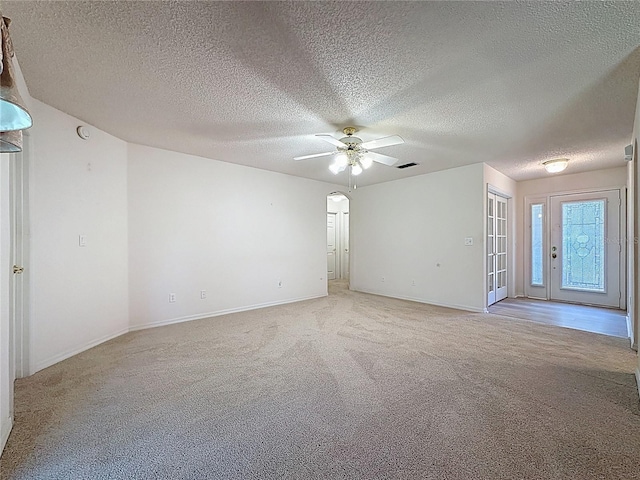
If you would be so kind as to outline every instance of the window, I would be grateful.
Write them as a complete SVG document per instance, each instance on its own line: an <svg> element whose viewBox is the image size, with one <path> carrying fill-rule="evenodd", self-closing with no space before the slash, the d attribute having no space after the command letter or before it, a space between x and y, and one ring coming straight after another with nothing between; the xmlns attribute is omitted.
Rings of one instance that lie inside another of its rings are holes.
<svg viewBox="0 0 640 480"><path fill-rule="evenodd" d="M544 269L543 265L544 255L544 244L543 240L544 222L543 213L544 215L544 204L531 204L531 277L530 281L533 286L544 286Z"/></svg>

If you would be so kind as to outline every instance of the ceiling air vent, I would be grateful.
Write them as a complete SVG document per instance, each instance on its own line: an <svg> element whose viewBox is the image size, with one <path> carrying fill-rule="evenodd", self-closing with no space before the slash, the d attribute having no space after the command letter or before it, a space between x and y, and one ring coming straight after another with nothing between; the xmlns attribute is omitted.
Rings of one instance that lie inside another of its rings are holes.
<svg viewBox="0 0 640 480"><path fill-rule="evenodd" d="M418 164L414 162L410 162L396 167L396 168L401 169L409 168L410 167L417 166Z"/></svg>

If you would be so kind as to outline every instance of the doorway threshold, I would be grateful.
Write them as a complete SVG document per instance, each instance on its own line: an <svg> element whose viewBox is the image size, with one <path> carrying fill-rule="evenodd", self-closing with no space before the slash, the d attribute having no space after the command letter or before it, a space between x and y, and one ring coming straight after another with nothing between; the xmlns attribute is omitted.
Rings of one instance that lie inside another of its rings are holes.
<svg viewBox="0 0 640 480"><path fill-rule="evenodd" d="M591 306L522 298L508 298L488 307L488 313L509 317L522 319L545 324L552 325L622 338L628 338L626 312L622 310Z"/></svg>

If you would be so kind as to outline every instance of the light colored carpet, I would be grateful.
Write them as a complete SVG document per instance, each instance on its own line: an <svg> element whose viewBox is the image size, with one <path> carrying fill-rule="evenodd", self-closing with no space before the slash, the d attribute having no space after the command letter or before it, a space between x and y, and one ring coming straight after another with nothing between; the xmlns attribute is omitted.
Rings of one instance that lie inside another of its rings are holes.
<svg viewBox="0 0 640 480"><path fill-rule="evenodd" d="M332 285L330 297L127 334L16 382L16 423L0 463L1 479L159 479L270 478L597 479L640 478L640 410L633 372L636 359L626 340L488 315L475 314L347 291L340 283Z"/></svg>

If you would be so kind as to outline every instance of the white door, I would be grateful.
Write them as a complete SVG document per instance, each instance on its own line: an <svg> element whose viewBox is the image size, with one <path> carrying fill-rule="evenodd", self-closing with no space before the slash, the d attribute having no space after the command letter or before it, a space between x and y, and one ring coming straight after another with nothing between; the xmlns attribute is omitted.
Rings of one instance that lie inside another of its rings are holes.
<svg viewBox="0 0 640 480"><path fill-rule="evenodd" d="M487 204L487 289L488 294L487 304L490 305L499 301L507 297L507 199L493 193L489 193Z"/></svg>
<svg viewBox="0 0 640 480"><path fill-rule="evenodd" d="M331 280L336 279L336 241L337 237L336 226L336 213L327 213L327 263L328 279Z"/></svg>
<svg viewBox="0 0 640 480"><path fill-rule="evenodd" d="M343 212L342 221L343 221L342 230L342 259L341 263L342 269L342 273L341 278L349 280L349 218L349 212Z"/></svg>
<svg viewBox="0 0 640 480"><path fill-rule="evenodd" d="M621 250L620 225L620 190L610 190L598 192L552 196L550 201L551 211L550 276L550 299L621 308L620 261Z"/></svg>

